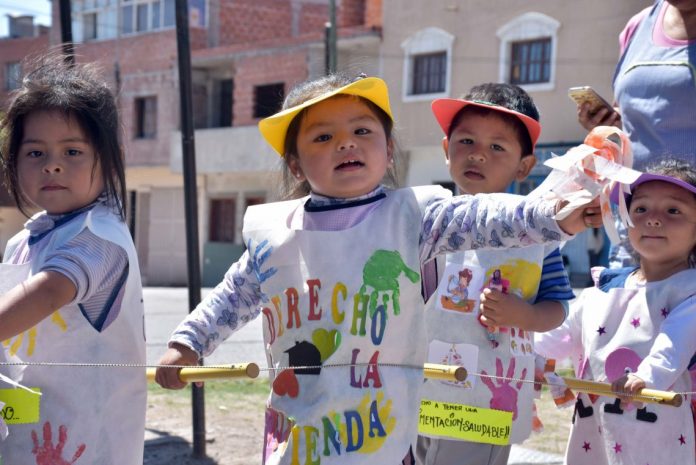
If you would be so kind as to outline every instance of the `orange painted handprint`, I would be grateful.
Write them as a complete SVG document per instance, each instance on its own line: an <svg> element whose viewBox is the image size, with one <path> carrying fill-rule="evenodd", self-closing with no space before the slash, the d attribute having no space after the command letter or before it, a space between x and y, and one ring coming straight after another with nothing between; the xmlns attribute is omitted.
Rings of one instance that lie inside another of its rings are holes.
<svg viewBox="0 0 696 465"><path fill-rule="evenodd" d="M54 447L52 436L52 430L50 422L45 422L43 428L43 445L40 445L36 431L32 431L31 435L34 447L31 452L36 456L36 465L72 465L77 461L86 449L86 444L80 444L74 454L70 461L65 460L62 455L67 439L67 428L63 425L59 425L59 435L58 442Z"/></svg>
<svg viewBox="0 0 696 465"><path fill-rule="evenodd" d="M36 343L36 337L37 331L35 326L13 338L8 339L2 342L3 347L9 347L9 354L13 356L16 355L22 346L25 339L27 339L26 354L28 356L32 356L34 352ZM61 331L65 332L67 329L67 325L58 310L50 316L50 321L54 323Z"/></svg>

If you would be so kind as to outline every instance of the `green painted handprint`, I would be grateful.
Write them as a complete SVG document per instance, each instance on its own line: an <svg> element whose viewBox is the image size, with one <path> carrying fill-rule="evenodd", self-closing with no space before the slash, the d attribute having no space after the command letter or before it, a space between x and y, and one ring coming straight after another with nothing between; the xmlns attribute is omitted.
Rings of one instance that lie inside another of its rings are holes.
<svg viewBox="0 0 696 465"><path fill-rule="evenodd" d="M400 289L398 280L402 273L412 282L415 283L420 279L419 273L409 268L404 262L398 251L376 250L365 264L363 271L363 283L360 289L360 294L365 295L369 292L370 298L370 302L369 307L371 316L373 316L378 304L379 293L383 293L382 298L385 308L390 295L392 297L394 313L397 316L400 312L400 305L399 303Z"/></svg>

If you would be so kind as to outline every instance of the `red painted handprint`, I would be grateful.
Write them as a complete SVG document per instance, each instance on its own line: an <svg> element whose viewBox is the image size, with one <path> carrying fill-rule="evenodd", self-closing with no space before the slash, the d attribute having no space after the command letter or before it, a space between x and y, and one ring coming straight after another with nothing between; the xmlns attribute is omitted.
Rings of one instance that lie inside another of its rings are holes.
<svg viewBox="0 0 696 465"><path fill-rule="evenodd" d="M513 422L517 417L518 412L517 408L518 392L524 383L521 380L516 383L516 389L510 385L515 371L515 359L511 358L505 379L503 379L503 365L501 359L496 358L496 367L497 387L484 369L481 372L482 378L482 382L488 387L492 394L490 406L493 409L505 411L509 411L513 413ZM521 374L521 379L525 379L527 371L526 367Z"/></svg>
<svg viewBox="0 0 696 465"><path fill-rule="evenodd" d="M67 428L63 425L59 425L59 437L58 444L54 447L52 439L52 431L50 422L45 422L43 428L43 437L44 443L40 447L37 432L33 430L31 434L34 447L31 452L36 456L36 465L73 465L80 457L86 448L85 444L79 445L70 462L63 459L62 455L67 439Z"/></svg>

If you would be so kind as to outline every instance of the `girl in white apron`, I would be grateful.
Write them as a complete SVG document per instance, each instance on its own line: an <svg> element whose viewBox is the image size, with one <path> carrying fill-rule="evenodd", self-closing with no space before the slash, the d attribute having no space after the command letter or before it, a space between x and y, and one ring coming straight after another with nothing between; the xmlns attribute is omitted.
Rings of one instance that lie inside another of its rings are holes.
<svg viewBox="0 0 696 465"><path fill-rule="evenodd" d="M8 382L21 384L34 392L0 385L0 402L4 403L2 419L8 424L8 436L0 441L0 462L6 464L142 464L146 381L143 368L77 367L70 364L145 364L142 292L138 263L131 237L124 221L124 170L119 141L117 108L110 90L90 69L77 65L70 67L58 56L39 60L22 81L23 85L12 101L0 128L6 137L1 148L7 182L21 211L43 209L27 222L24 230L9 241L0 270L0 362L0 372Z"/></svg>
<svg viewBox="0 0 696 465"><path fill-rule="evenodd" d="M523 231L535 242L554 241L566 236L551 217L556 207L543 201L531 205L519 197L494 198L485 196L452 198L443 188L431 187L390 190L380 185L387 172L393 169L394 144L391 133L393 123L386 84L378 78L346 79L340 76L330 76L302 84L289 94L283 111L260 122L260 131L272 147L284 158L290 196L301 198L248 208L244 221L245 255L231 267L222 283L176 328L160 364L195 364L200 356L211 354L220 342L251 319L262 315L272 391L267 406L263 461L269 464L320 464L412 463L410 447L415 441L426 344L419 269L423 263L441 253L477 248L522 246ZM159 368L156 380L165 387L183 388L176 368ZM515 231L498 243L490 240L505 221ZM581 211L564 228L573 233L584 228Z"/></svg>
<svg viewBox="0 0 696 465"><path fill-rule="evenodd" d="M578 378L611 383L614 391L632 394L644 387L681 392L694 391L687 368L696 347L696 271L693 267L696 242L696 170L687 163L665 160L648 174L643 174L631 187L629 213L633 226L628 229L629 240L638 255L639 267L603 271L597 277L597 286L586 290L572 306L568 319L557 330L537 335L535 350L545 357L559 359L570 356ZM580 394L577 398L565 462L572 465L637 464L694 464L694 427L689 394L680 408L654 404L632 405L626 396L603 396Z"/></svg>

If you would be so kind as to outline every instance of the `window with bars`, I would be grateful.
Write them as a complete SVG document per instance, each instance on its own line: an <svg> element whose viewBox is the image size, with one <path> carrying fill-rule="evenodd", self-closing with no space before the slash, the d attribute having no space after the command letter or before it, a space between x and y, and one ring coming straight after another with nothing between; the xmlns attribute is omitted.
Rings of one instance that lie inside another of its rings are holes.
<svg viewBox="0 0 696 465"><path fill-rule="evenodd" d="M135 139L152 139L156 137L157 131L157 98L153 96L149 97L141 97L135 99Z"/></svg>
<svg viewBox="0 0 696 465"><path fill-rule="evenodd" d="M551 49L552 41L550 37L537 39L511 42L511 57L509 83L519 85L545 83L549 82L551 78Z"/></svg>
<svg viewBox="0 0 696 465"><path fill-rule="evenodd" d="M412 77L411 95L430 94L444 92L446 87L447 65L447 52L441 52L417 55L414 55L412 59L413 64Z"/></svg>

